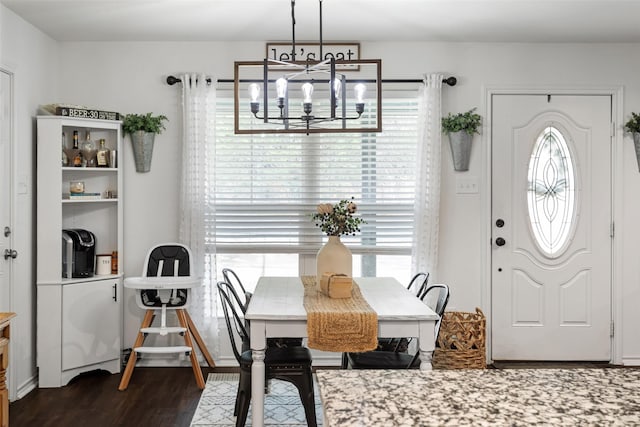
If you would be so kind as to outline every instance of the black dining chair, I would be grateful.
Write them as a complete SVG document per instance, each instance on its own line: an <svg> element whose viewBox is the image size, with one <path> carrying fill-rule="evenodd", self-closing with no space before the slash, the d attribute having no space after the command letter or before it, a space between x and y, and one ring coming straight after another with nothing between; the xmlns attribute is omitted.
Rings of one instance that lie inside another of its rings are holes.
<svg viewBox="0 0 640 427"><path fill-rule="evenodd" d="M406 353L410 339L403 337L399 338L378 338L378 348L374 351L389 351L402 352ZM407 289L421 299L427 287L430 273L420 272L415 274L409 282Z"/></svg>
<svg viewBox="0 0 640 427"><path fill-rule="evenodd" d="M410 339L403 337L396 338L379 338L377 348L373 351L389 351L406 353ZM407 289L419 298L424 292L427 286L430 273L420 272L414 275L409 282ZM342 353L341 369L347 369L349 362L347 353Z"/></svg>
<svg viewBox="0 0 640 427"><path fill-rule="evenodd" d="M243 314L246 313L249 303L253 294L246 289L236 272L229 268L223 268L222 273L224 281L232 286L236 292L237 300L240 301L240 308ZM267 338L267 347L301 346L303 341L302 338L282 338L279 337L275 338ZM248 323L245 323L246 327L248 328ZM245 350L249 348L247 347L242 349ZM244 344L248 346L248 342Z"/></svg>
<svg viewBox="0 0 640 427"><path fill-rule="evenodd" d="M245 312L252 295L252 293L247 291L245 287L239 277L235 271L229 268L222 268L223 281L233 286L235 290L238 297L240 297L242 311Z"/></svg>
<svg viewBox="0 0 640 427"><path fill-rule="evenodd" d="M370 352L352 353L346 353L346 367L350 366L354 369L402 369L419 368L419 351L413 354L395 351L368 351ZM439 333L441 320L449 299L449 287L445 284L434 284L426 288L420 297L439 317L435 325L434 335L436 342ZM343 359L343 367L345 362Z"/></svg>
<svg viewBox="0 0 640 427"><path fill-rule="evenodd" d="M312 361L310 351L305 347L267 347L264 361L265 365L265 380L276 379L292 383L298 390L305 412L308 427L317 427L315 408L315 401L312 372ZM252 350L241 351L236 340L236 332L241 337L249 337L248 332L238 309L239 297L232 285L222 281L217 283L218 289L233 352L240 367L240 376L234 412L236 416L236 427L243 427L245 424L251 400L251 378Z"/></svg>

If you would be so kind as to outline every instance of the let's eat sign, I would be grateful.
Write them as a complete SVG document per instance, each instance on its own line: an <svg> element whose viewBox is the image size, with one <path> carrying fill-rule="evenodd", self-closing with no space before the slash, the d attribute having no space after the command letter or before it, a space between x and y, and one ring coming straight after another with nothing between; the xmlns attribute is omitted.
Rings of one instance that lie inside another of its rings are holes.
<svg viewBox="0 0 640 427"><path fill-rule="evenodd" d="M354 61L360 59L360 43L322 43L322 58L320 54L320 43L308 43L302 42L295 45L295 61L323 61L332 57L337 60ZM266 44L266 58L281 61L292 61L292 43L282 43L272 42ZM337 64L335 69L345 71L359 69L358 65L353 65Z"/></svg>

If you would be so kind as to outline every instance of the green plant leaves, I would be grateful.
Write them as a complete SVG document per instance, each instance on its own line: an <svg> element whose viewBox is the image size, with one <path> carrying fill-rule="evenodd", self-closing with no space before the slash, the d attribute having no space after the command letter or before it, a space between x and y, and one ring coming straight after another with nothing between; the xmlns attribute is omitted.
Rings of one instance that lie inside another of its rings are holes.
<svg viewBox="0 0 640 427"><path fill-rule="evenodd" d="M124 117L123 122L123 131L125 135L138 131L152 132L153 133L160 134L165 128L163 121L168 120L167 116L161 115L153 116L151 112L144 114L129 114Z"/></svg>
<svg viewBox="0 0 640 427"><path fill-rule="evenodd" d="M442 131L447 134L454 132L463 131L469 134L479 133L479 128L481 124L481 115L474 113L476 107L464 113L459 113L453 116L450 112L447 116L442 118Z"/></svg>
<svg viewBox="0 0 640 427"><path fill-rule="evenodd" d="M630 133L636 133L640 132L640 115L632 111L631 115L632 117L627 122L624 126L625 131L629 132Z"/></svg>

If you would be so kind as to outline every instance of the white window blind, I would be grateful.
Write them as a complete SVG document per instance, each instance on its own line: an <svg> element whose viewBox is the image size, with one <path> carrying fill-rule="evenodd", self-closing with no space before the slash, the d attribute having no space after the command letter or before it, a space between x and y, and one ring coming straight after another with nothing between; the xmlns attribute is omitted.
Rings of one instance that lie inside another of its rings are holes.
<svg viewBox="0 0 640 427"><path fill-rule="evenodd" d="M217 96L215 170L211 171L214 185L207 226L215 228L214 239L206 243L215 245L217 253L266 252L293 253L316 253L324 237L311 219L318 203L334 203L341 199L355 198L360 214L367 223L362 225L360 234L342 238L354 253L397 254L410 254L412 237L417 133L417 93L409 96L405 92L396 97L386 92L383 97L383 132L375 134L247 135L233 135L233 99L222 94Z"/></svg>

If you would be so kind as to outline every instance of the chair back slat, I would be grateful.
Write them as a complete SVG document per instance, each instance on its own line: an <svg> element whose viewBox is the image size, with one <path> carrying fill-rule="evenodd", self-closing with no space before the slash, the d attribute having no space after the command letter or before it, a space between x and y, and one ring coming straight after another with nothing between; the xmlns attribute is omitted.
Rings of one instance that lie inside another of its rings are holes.
<svg viewBox="0 0 640 427"><path fill-rule="evenodd" d="M247 291L245 287L239 277L233 269L227 268L223 268L222 273L224 281L234 287L237 295L241 295L244 297L244 301L240 305L241 311L246 312L252 293Z"/></svg>
<svg viewBox="0 0 640 427"><path fill-rule="evenodd" d="M446 308L449 298L449 287L445 284L434 284L427 287L423 294L421 298L430 308L440 316L442 316Z"/></svg>
<svg viewBox="0 0 640 427"><path fill-rule="evenodd" d="M421 297L425 289L426 289L429 278L430 273L418 272L413 276L408 285L407 288L409 290L419 298Z"/></svg>
<svg viewBox="0 0 640 427"><path fill-rule="evenodd" d="M235 357L239 364L241 361L241 357L239 347L237 344L234 332L235 330L242 340L247 339L248 335L247 329L245 328L243 320L235 307L241 306L239 297L233 287L233 286L221 280L217 285L224 314L232 349Z"/></svg>

